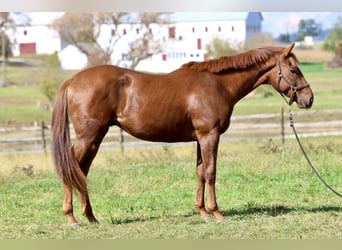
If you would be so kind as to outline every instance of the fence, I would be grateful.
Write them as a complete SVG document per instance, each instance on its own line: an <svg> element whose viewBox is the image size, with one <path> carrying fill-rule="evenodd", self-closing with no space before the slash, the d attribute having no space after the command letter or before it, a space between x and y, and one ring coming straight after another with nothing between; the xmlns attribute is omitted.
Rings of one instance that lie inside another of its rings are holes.
<svg viewBox="0 0 342 250"><path fill-rule="evenodd" d="M232 116L231 121L231 125L228 131L221 136L221 141L240 141L253 140L257 141L266 140L280 140L285 144L285 139L293 137L291 128L287 124L287 119L282 108L280 114L260 114L241 116ZM50 131L50 127L43 121L31 127L9 128L0 128L0 154L27 152L46 152L50 151L51 138ZM308 114L312 114L317 111L296 112L295 115L296 128L302 137L315 136L342 135L342 120L333 120L313 121L316 119L307 117ZM123 151L128 148L151 146L171 145L164 143L155 143L138 140L120 129L116 127L111 127L104 139L100 149L111 150L119 150ZM73 130L71 125L71 136L74 140Z"/></svg>

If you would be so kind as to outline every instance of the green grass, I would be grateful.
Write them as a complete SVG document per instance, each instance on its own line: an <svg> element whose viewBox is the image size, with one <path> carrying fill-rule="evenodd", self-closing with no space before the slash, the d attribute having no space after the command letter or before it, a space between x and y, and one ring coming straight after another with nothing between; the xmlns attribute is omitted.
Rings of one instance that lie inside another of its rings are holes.
<svg viewBox="0 0 342 250"><path fill-rule="evenodd" d="M0 124L26 124L31 123L31 124L35 121L40 121L42 120L49 121L51 114L49 109L44 107L49 103L47 99L41 92L37 84L32 86L15 86L3 88L0 88L1 103L0 108Z"/></svg>
<svg viewBox="0 0 342 250"><path fill-rule="evenodd" d="M81 215L77 198L75 204L75 214L82 226L78 231L69 228L64 217L61 213L61 188L52 169L50 159L44 155L0 156L2 167L0 174L0 222L0 238L81 239L255 239L341 238L342 201L327 190L311 172L294 141L287 141L285 145L272 142L258 143L224 143L220 145L217 173L217 199L221 210L227 219L225 223L217 224L213 221L206 223L201 220L193 207L196 181L195 172L195 148L193 144L179 147L135 150L128 151L124 154L117 152L100 152L90 171L91 196L94 212L102 224L92 226ZM342 138L316 138L314 145L310 139L302 140L313 162L327 181L341 192L342 174L340 169L341 149Z"/></svg>
<svg viewBox="0 0 342 250"><path fill-rule="evenodd" d="M66 78L76 72L75 71L69 70L54 71L46 66L50 64L51 56L47 55L35 55L33 56L23 56L15 58L14 60L26 62L30 66L24 66L23 64L13 63L9 63L6 68L6 78L9 83L7 87L0 88L0 125L9 125L16 126L25 124L26 125L31 125L35 122L39 122L43 120L50 123L50 104L48 98L43 93L39 85L40 81L55 81L55 78L62 79L61 82ZM51 79L46 79L48 74L51 74Z"/></svg>

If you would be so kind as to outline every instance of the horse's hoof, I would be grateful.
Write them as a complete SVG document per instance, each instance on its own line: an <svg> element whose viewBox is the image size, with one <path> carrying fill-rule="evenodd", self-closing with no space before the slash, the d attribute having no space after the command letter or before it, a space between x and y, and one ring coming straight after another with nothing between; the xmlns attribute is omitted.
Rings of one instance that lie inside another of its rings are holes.
<svg viewBox="0 0 342 250"><path fill-rule="evenodd" d="M224 217L216 221L217 224L220 224L225 222L226 220Z"/></svg>
<svg viewBox="0 0 342 250"><path fill-rule="evenodd" d="M70 226L71 228L76 229L80 228L80 225L77 223L74 223L70 224Z"/></svg>
<svg viewBox="0 0 342 250"><path fill-rule="evenodd" d="M203 217L203 220L207 223L211 221L211 216L205 216L207 217Z"/></svg>

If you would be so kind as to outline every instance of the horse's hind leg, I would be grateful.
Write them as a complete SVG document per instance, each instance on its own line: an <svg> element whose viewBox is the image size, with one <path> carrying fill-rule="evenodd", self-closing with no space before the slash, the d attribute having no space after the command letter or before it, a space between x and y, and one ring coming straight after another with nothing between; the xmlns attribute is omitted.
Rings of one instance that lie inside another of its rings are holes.
<svg viewBox="0 0 342 250"><path fill-rule="evenodd" d="M79 162L80 167L85 175L86 177L88 174L91 163L95 156L97 151L97 149L94 145L93 147L89 145L90 144L84 142L80 143L81 142L76 142L74 148L76 159L80 159ZM84 194L79 193L79 198L81 203L82 211L83 215L91 222L97 223L98 222L93 214L92 208L90 202L89 196L88 193Z"/></svg>
<svg viewBox="0 0 342 250"><path fill-rule="evenodd" d="M101 142L104 136L107 132L109 128L98 127L94 128L94 127L87 130L86 135L80 136L78 134L79 139L76 139L74 146L74 150L75 156L79 163L79 165L85 175L87 176L92 162L96 155ZM85 194L79 193L79 196L83 215L92 223L98 223L98 222L93 213L90 201L88 192Z"/></svg>
<svg viewBox="0 0 342 250"><path fill-rule="evenodd" d="M63 182L63 212L67 219L69 225L74 226L78 226L78 223L75 218L73 214L73 196L72 189L71 189L66 185Z"/></svg>

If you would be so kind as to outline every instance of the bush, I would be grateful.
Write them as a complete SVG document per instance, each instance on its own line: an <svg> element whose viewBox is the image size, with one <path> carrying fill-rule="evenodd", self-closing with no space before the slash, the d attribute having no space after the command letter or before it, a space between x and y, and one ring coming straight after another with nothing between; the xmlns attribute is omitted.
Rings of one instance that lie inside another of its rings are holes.
<svg viewBox="0 0 342 250"><path fill-rule="evenodd" d="M48 67L48 68L43 69L40 73L38 77L38 82L40 89L44 95L48 98L50 104L51 106L54 100L55 94L59 86L63 81L65 77L65 74L63 74L62 70L57 68Z"/></svg>
<svg viewBox="0 0 342 250"><path fill-rule="evenodd" d="M209 59L216 58L223 56L226 56L238 53L242 51L242 47L243 47L241 43L237 42L229 41L231 40L224 38L215 36L206 45L207 55Z"/></svg>

